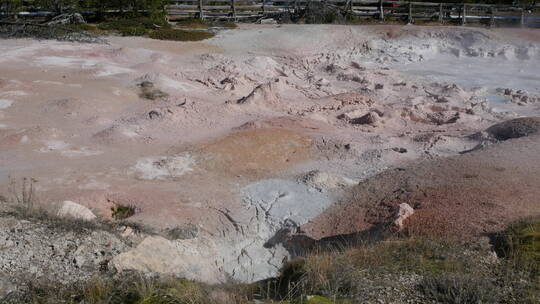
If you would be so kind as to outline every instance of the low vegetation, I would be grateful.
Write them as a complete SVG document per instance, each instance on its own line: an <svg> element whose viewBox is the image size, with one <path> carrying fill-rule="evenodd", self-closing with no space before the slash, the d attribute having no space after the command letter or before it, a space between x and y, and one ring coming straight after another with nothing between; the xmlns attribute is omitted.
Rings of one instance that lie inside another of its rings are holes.
<svg viewBox="0 0 540 304"><path fill-rule="evenodd" d="M212 21L197 19L181 19L176 21L175 22L175 27L180 28L186 28L207 29L213 27L219 27L232 29L237 28L237 24L233 22L225 21Z"/></svg>
<svg viewBox="0 0 540 304"><path fill-rule="evenodd" d="M167 277L149 278L135 274L112 277L99 277L85 283L60 288L43 282L30 284L18 297L29 302L10 302L15 303L83 303L106 304L122 303L149 304L165 303L252 304L257 299L258 303L309 304L324 304L375 303L379 300L412 300L424 303L538 303L539 282L533 268L518 262L509 256L501 259L493 257L488 246L454 243L425 239L408 238L371 244L361 244L337 250L317 251L290 263L285 267L280 277L248 285L237 284L211 286L186 280Z"/></svg>
<svg viewBox="0 0 540 304"><path fill-rule="evenodd" d="M162 40L183 41L199 41L214 37L213 33L207 31L197 30L191 30L169 29L161 29L153 31L149 34L149 38Z"/></svg>
<svg viewBox="0 0 540 304"><path fill-rule="evenodd" d="M493 237L493 244L477 241L460 242L439 237L413 236L409 235L371 243L348 244L316 249L287 264L279 277L248 285L244 284L220 285L211 286L187 280L167 277L146 277L136 274L125 274L113 276L109 273L85 282L68 286L61 286L54 282L42 281L31 281L18 293L12 294L6 303L60 303L111 304L122 303L145 304L180 303L253 304L255 300L264 303L305 304L323 304L376 303L389 300L401 301L412 300L418 303L445 303L450 304L473 303L540 303L540 219L530 219L511 225L508 229ZM99 229L114 229L114 225L105 225L99 221L89 222L53 217L36 206L35 179L23 179L18 183L12 182L10 196L1 199L17 206L15 217L39 221L56 229L67 229L75 231L89 231ZM165 231L170 239L188 239L196 236L196 226L185 226ZM111 210L113 218L124 225L122 220L135 214L135 207L118 205ZM493 248L497 251L498 257L493 254Z"/></svg>
<svg viewBox="0 0 540 304"><path fill-rule="evenodd" d="M210 38L215 35L207 29L213 26L217 26L229 28L235 28L236 24L229 22L210 22L191 19L180 21L178 26L173 26L164 18L134 17L136 18L120 18L112 20L108 20L94 25L89 24L73 25L69 25L70 28L89 32L96 34L118 33L123 36L146 36L153 39L177 41L198 41Z"/></svg>
<svg viewBox="0 0 540 304"><path fill-rule="evenodd" d="M113 219L118 220L123 220L133 216L136 212L136 208L134 206L122 205L116 205L112 207L111 208L111 215Z"/></svg>

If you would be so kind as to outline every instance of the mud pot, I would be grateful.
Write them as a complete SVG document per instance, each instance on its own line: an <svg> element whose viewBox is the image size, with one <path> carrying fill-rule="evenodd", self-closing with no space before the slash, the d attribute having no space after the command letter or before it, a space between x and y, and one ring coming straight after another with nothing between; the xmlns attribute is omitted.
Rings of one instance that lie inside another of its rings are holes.
<svg viewBox="0 0 540 304"><path fill-rule="evenodd" d="M238 29L222 31L214 38L201 42L178 43L138 38L108 37L110 45L26 40L0 40L0 193L7 193L10 181L34 177L39 204L47 205L68 200L87 207L100 218L114 220L111 210L118 206L131 206L135 212L128 220L152 228L157 234L130 236L132 242L111 258L110 266L120 271L133 270L171 274L207 282L253 282L277 275L284 262L295 255L287 243L299 235L312 241L361 232L388 224L400 204L406 201L416 211L410 225L432 217L434 227L417 227L426 230L452 226L448 217L455 218L470 238L496 230L509 220L540 213L538 204L531 204L531 189L538 185L538 141L534 119L526 123L526 136L497 136L490 127L515 118L540 116L540 35L533 29L484 29L459 27L295 25L242 25ZM506 125L501 132L508 135L524 126ZM166 231L185 231L177 238L164 237ZM451 197L463 200L473 194L471 203L465 207ZM490 184L481 183L475 176L485 176Z"/></svg>

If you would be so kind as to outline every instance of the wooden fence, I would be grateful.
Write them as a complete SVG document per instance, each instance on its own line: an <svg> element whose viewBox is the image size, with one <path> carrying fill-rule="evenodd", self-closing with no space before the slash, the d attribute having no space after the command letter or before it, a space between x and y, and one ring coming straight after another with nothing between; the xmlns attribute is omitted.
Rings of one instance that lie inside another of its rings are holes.
<svg viewBox="0 0 540 304"><path fill-rule="evenodd" d="M265 18L277 16L287 13L294 14L304 9L310 5L329 6L351 16L370 17L382 20L389 19L398 19L412 23L416 20L430 20L438 22L451 22L465 24L472 22L481 22L493 25L499 22L512 23L524 26L540 26L540 5L526 8L507 5L497 5L462 3L449 3L415 2L379 0L253 0L173 0L165 7L171 19L191 18L233 20Z"/></svg>

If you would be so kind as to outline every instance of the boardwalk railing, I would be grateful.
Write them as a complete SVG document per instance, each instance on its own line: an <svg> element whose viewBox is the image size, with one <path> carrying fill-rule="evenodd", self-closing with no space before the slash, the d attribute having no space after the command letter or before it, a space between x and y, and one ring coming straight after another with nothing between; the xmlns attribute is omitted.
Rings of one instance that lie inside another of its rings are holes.
<svg viewBox="0 0 540 304"><path fill-rule="evenodd" d="M165 7L171 19L189 18L238 20L248 18L253 19L270 17L286 13L297 13L311 5L323 5L335 8L350 16L360 16L377 18L381 20L390 19L398 19L411 22L418 19L442 22L457 22L463 24L470 22L483 22L493 25L498 22L508 22L523 25L540 26L540 6L528 7L521 7L506 5L491 5L487 4L416 2L380 0L278 0L274 1L268 0L173 0Z"/></svg>

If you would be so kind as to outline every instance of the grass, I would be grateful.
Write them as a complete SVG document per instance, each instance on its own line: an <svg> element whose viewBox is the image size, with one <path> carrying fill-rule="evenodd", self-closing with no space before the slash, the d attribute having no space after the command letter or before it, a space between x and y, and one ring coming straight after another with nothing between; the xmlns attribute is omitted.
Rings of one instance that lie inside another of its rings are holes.
<svg viewBox="0 0 540 304"><path fill-rule="evenodd" d="M143 36L145 35L150 31L145 28L140 26L133 26L129 27L126 27L119 30L119 33L123 36Z"/></svg>
<svg viewBox="0 0 540 304"><path fill-rule="evenodd" d="M425 278L420 284L420 290L430 298L437 301L438 303L451 304L471 304L494 303L498 303L499 301L498 293L494 291L495 287L490 281L485 278L476 278L471 276L457 275L448 275L446 274L437 276Z"/></svg>
<svg viewBox="0 0 540 304"><path fill-rule="evenodd" d="M199 30L190 30L168 29L161 29L153 31L149 34L149 38L161 40L182 41L199 41L214 37L214 34L210 32Z"/></svg>
<svg viewBox="0 0 540 304"><path fill-rule="evenodd" d="M183 303L197 304L202 303L253 303L253 299L265 299L267 303L310 304L328 304L370 303L380 298L382 290L393 290L392 297L403 294L417 302L428 299L442 303L540 303L540 218L521 221L512 225L498 236L495 248L501 258L494 258L489 246L475 242L464 243L441 237L429 238L422 236L403 236L373 243L350 244L325 250L319 249L287 264L279 277L252 284L238 284L210 286L192 281L170 278L148 278L138 275L130 274L113 277L100 277L72 286L63 286L53 282L30 282L17 303L93 303L106 304L125 303L144 304ZM1 199L17 206L15 216L26 219L38 220L54 229L63 229L86 233L100 229L114 229L121 225L130 225L121 220L136 214L133 206L116 205L112 210L116 222L105 224L98 221L81 221L53 216L36 207L35 180L26 178L10 184L10 196ZM187 226L166 231L171 239L183 239L193 237L197 227ZM417 278L411 281L402 278Z"/></svg>
<svg viewBox="0 0 540 304"><path fill-rule="evenodd" d="M114 30L121 31L127 28L138 27L150 30L162 28L170 28L171 26L165 19L161 19L157 20L146 17L139 17L137 18L126 18L111 20L104 22L100 23L97 27L102 30Z"/></svg>
<svg viewBox="0 0 540 304"><path fill-rule="evenodd" d="M139 17L135 18L124 18L106 21L99 24L95 27L90 25L73 26L77 29L94 32L101 31L101 33L108 33L115 32L125 36L146 36L153 39L177 41L198 41L210 38L214 36L214 34L205 30L212 26L220 26L230 28L235 28L236 24L229 22L209 22L196 19L190 19L182 20L178 23L177 27L202 29L198 30L176 29L164 19L153 19L146 17Z"/></svg>
<svg viewBox="0 0 540 304"><path fill-rule="evenodd" d="M34 184L38 181L32 178L28 178L24 177L20 183L14 179L10 178L10 182L8 188L9 195L10 197L6 200L10 203L15 206L15 208L21 215L29 216L38 211L36 207L36 199Z"/></svg>
<svg viewBox="0 0 540 304"><path fill-rule="evenodd" d="M534 219L522 221L510 226L508 230L503 233L503 248L501 248L506 256L516 259L540 275L540 219Z"/></svg>
<svg viewBox="0 0 540 304"><path fill-rule="evenodd" d="M98 28L94 25L88 24L67 24L62 26L76 30L91 32L95 32L97 29Z"/></svg>
<svg viewBox="0 0 540 304"><path fill-rule="evenodd" d="M149 278L135 274L124 274L113 277L98 277L79 285L61 287L50 282L31 284L23 295L32 301L17 303L84 303L112 304L116 303L153 304L169 303L252 304L256 298L260 303L307 304L331 304L371 303L381 299L382 291L391 290L390 299L401 294L417 303L424 302L430 299L439 303L538 303L538 283L528 270L516 268L511 259L503 259L495 263L484 261L489 249L463 244L432 240L410 238L372 244L362 244L338 250L313 252L305 257L291 262L285 267L279 277L252 284L208 285L187 280L164 277ZM401 278L413 275L417 280L401 282ZM71 302L65 299L78 299Z"/></svg>
<svg viewBox="0 0 540 304"><path fill-rule="evenodd" d="M187 280L166 277L162 278L149 278L131 273L114 277L95 277L86 282L64 286L59 286L46 280L36 281L30 281L26 284L24 292L14 296L8 303L20 304L27 303L43 304L48 303L74 303L97 304L211 304L217 302L210 297L209 291L213 288L206 285Z"/></svg>
<svg viewBox="0 0 540 304"><path fill-rule="evenodd" d="M175 26L179 28L190 28L207 29L211 27L221 27L226 28L233 29L238 27L236 23L227 21L212 21L196 19L181 19L176 22Z"/></svg>

